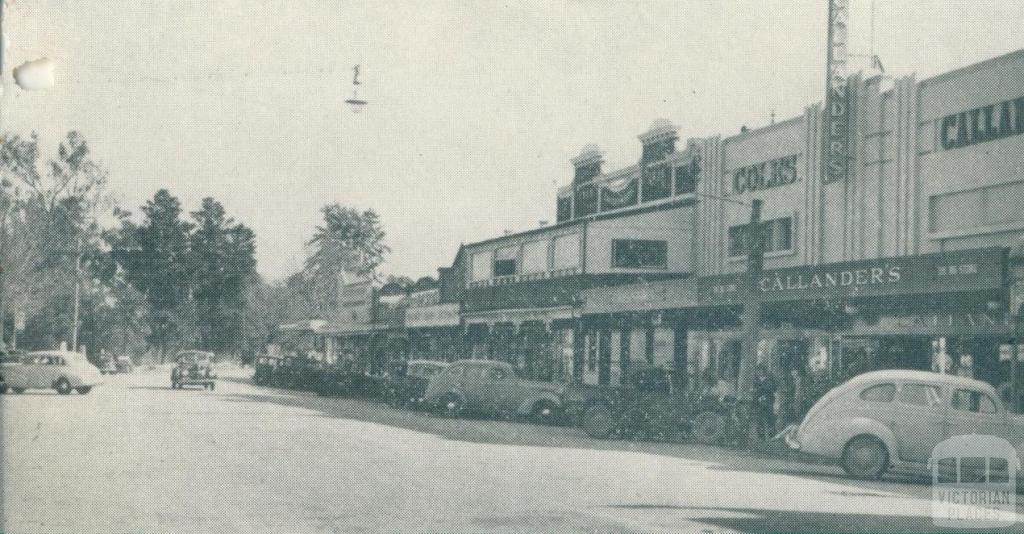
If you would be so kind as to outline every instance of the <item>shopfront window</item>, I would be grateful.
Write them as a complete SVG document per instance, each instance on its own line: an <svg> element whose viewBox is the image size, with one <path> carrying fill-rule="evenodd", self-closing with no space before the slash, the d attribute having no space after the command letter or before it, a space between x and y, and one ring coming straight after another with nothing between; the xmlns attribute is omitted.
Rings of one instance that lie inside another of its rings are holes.
<svg viewBox="0 0 1024 534"><path fill-rule="evenodd" d="M667 241L657 240L612 240L612 266L616 268L646 268L663 269L667 268Z"/></svg>
<svg viewBox="0 0 1024 534"><path fill-rule="evenodd" d="M762 222L765 253L784 253L793 249L793 217L786 217ZM744 256L748 253L750 245L749 224L730 226L728 233L729 245L729 256L735 258Z"/></svg>
<svg viewBox="0 0 1024 534"><path fill-rule="evenodd" d="M496 251L494 259L494 277L509 276L517 275L517 265L518 247L504 247Z"/></svg>

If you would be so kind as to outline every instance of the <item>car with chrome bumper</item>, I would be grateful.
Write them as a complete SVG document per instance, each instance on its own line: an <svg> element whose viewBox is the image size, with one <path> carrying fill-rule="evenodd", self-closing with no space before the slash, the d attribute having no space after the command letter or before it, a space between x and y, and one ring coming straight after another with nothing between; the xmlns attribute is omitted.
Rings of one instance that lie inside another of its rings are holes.
<svg viewBox="0 0 1024 534"><path fill-rule="evenodd" d="M788 427L780 435L791 449L838 462L851 477L876 480L891 469L919 471L928 467L934 447L947 439L973 434L994 436L1007 440L1017 451L1019 457L1024 457L1024 416L1008 412L992 385L966 377L911 370L885 370L862 374L830 390L810 410L800 424Z"/></svg>

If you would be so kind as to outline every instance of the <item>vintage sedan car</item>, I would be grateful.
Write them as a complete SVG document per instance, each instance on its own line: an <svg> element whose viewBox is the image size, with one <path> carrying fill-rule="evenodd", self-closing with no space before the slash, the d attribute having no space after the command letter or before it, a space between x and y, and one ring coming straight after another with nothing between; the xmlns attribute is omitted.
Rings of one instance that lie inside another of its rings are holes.
<svg viewBox="0 0 1024 534"><path fill-rule="evenodd" d="M281 365L281 358L275 356L265 355L255 357L254 366L253 382L258 385L269 385L276 370Z"/></svg>
<svg viewBox="0 0 1024 534"><path fill-rule="evenodd" d="M134 364L130 356L121 355L114 358L114 363L117 373L131 373L134 369Z"/></svg>
<svg viewBox="0 0 1024 534"><path fill-rule="evenodd" d="M561 421L563 385L520 378L510 364L504 362L481 360L460 360L450 365L445 371L431 378L425 392L423 402L443 415L456 416L464 412L474 412L496 415L504 414L528 416L537 422L552 423Z"/></svg>
<svg viewBox="0 0 1024 534"><path fill-rule="evenodd" d="M212 369L213 353L201 351L181 351L176 356L176 363L171 372L171 383L172 389L182 389L186 386L201 386L205 389L215 390L216 376Z"/></svg>
<svg viewBox="0 0 1024 534"><path fill-rule="evenodd" d="M886 370L862 374L831 390L813 406L799 426L793 425L781 434L789 447L805 453L838 461L849 475L858 478L877 479L892 468L915 471L926 470L934 447L949 438L973 434L997 436L1008 441L1017 449L1019 455L1024 455L1024 416L1010 413L1004 406L995 390L985 382L958 376L908 370Z"/></svg>
<svg viewBox="0 0 1024 534"><path fill-rule="evenodd" d="M82 395L89 393L93 387L103 382L100 371L86 359L84 354L67 351L40 351L24 354L17 363L5 363L0 369L3 374L0 378L0 393L9 390L15 393L21 393L28 389L54 389L60 394L68 394L75 390Z"/></svg>
<svg viewBox="0 0 1024 534"><path fill-rule="evenodd" d="M400 362L388 377L385 387L385 399L388 404L394 407L417 407L422 405L426 389L430 379L448 368L449 364L445 362L429 360L411 360Z"/></svg>

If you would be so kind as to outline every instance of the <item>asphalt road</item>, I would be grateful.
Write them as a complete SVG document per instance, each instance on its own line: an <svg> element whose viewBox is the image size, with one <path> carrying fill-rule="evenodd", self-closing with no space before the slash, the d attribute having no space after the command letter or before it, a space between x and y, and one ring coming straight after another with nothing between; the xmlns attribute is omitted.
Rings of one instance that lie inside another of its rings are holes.
<svg viewBox="0 0 1024 534"><path fill-rule="evenodd" d="M701 446L590 440L574 429L504 421L443 419L357 400L330 398L251 386L248 369L224 368L216 391L170 390L166 369L115 376L86 396L59 396L50 391L1 396L3 531L8 532L147 532L570 531L837 531L932 530L930 485L916 480L857 482L844 479L837 468Z"/></svg>

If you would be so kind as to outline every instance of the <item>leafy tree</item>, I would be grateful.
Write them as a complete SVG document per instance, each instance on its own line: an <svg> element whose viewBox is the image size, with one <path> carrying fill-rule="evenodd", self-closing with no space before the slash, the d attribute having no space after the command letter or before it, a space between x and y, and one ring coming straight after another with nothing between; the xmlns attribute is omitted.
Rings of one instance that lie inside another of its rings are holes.
<svg viewBox="0 0 1024 534"><path fill-rule="evenodd" d="M190 265L189 236L191 225L180 219L181 209L180 202L165 189L161 189L142 208L144 218L141 224L136 224L122 211L120 231L110 236L111 257L124 272L125 280L141 293L149 305L149 342L158 349L161 361L172 343L178 346L188 345L192 340L190 326L194 321L190 292L192 270Z"/></svg>
<svg viewBox="0 0 1024 534"><path fill-rule="evenodd" d="M204 198L201 209L192 213L196 228L190 237L195 299L198 317L200 345L207 350L222 351L238 351L241 347L244 310L246 303L246 287L255 280L255 236L251 230L226 216L223 206L212 198Z"/></svg>
<svg viewBox="0 0 1024 534"><path fill-rule="evenodd" d="M378 214L372 210L360 212L352 208L333 204L322 207L323 224L317 227L313 237L308 244L315 250L306 260L301 279L313 305L314 312L311 316L329 317L337 307L337 300L339 277L346 272L362 277L375 277L377 268L384 260L390 249L385 243L385 232L380 222Z"/></svg>
<svg viewBox="0 0 1024 534"><path fill-rule="evenodd" d="M79 283L88 293L91 277L82 277L81 272L88 273L99 246L99 229L93 217L110 204L104 195L107 173L91 156L87 142L79 132L71 131L59 145L55 156L47 161L46 172L40 172L38 137L34 134L26 138L16 135L4 136L0 143L0 248L0 318L6 318L11 311L19 310L38 315L28 323L34 325L22 338L22 343L39 348L52 348L59 339L67 340L73 323L66 311L74 306L73 289Z"/></svg>

